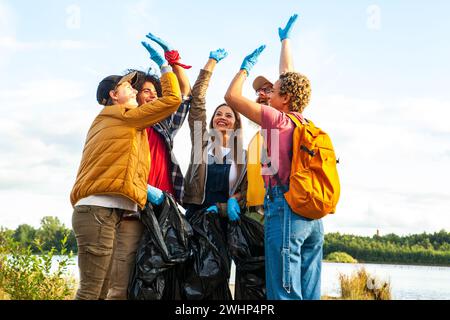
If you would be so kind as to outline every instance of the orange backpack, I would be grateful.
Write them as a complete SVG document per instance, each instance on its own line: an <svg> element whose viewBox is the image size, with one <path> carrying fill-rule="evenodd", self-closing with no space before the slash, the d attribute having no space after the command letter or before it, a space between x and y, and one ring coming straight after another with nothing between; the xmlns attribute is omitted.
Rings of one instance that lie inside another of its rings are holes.
<svg viewBox="0 0 450 320"><path fill-rule="evenodd" d="M288 115L297 126L294 131L293 138L293 156L289 187L289 191L284 195L291 209L297 214L310 219L320 219L329 214L335 213L337 204L340 196L340 184L337 169L337 160L330 137L326 133L307 120L303 125L295 115L290 114Z"/></svg>

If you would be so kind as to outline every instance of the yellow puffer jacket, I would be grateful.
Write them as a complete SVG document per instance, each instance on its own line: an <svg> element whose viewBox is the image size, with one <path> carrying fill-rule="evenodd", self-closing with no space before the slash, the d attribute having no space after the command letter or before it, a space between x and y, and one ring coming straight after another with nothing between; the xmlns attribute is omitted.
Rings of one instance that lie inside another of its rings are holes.
<svg viewBox="0 0 450 320"><path fill-rule="evenodd" d="M88 133L77 178L71 194L72 207L80 200L91 195L112 194L122 195L137 203L143 209L147 199L147 183L150 167L150 156L146 128L166 118L177 110L181 102L181 94L177 78L173 72L169 72L162 75L161 80L163 95L160 99L137 108L125 105L115 105L105 107L94 121Z"/></svg>

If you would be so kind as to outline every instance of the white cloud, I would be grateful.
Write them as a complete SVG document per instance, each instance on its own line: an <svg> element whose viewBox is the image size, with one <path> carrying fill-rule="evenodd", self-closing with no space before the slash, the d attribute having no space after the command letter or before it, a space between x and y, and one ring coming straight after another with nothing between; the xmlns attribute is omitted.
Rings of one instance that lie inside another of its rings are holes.
<svg viewBox="0 0 450 320"><path fill-rule="evenodd" d="M2 106L9 106L0 122L0 148L2 155L0 162L0 188L3 192L7 190L19 192L33 192L44 195L53 195L57 194L67 187L68 182L74 179L81 152L83 141L91 121L99 110L90 105L81 104L85 94L85 86L81 83L60 79L24 83L17 90L6 91L0 91L0 99Z"/></svg>
<svg viewBox="0 0 450 320"><path fill-rule="evenodd" d="M398 116L400 117L412 127L419 131L423 130L431 133L440 134L438 133L450 134L450 127L447 119L450 117L450 101L441 101L431 98L426 99L406 99L398 104Z"/></svg>
<svg viewBox="0 0 450 320"><path fill-rule="evenodd" d="M1 226L11 229L15 229L19 224L28 224L35 227L39 227L41 219L46 216L54 216L59 218L67 227L71 228L71 220L72 210L69 199L70 189L64 188L53 194L40 194L36 192L24 190L19 192L15 190L2 190L0 193L0 202L4 204L0 210ZM44 179L42 184L46 183Z"/></svg>
<svg viewBox="0 0 450 320"><path fill-rule="evenodd" d="M327 217L324 221L327 231L335 231L369 235L375 234L377 229L384 234L392 232L401 234L439 231L443 228L450 229L450 217L447 213L450 202L450 192L447 187L450 176L450 135L436 135L447 132L447 128L444 124L449 107L446 101L427 99L412 100L408 98L395 101L381 101L340 96L317 97L304 115L330 134L341 163L338 168L341 180L341 198L336 215ZM175 149L183 168L187 168L190 148L186 144L186 137L190 134L186 125L175 141ZM244 131L247 141L255 131L246 126ZM427 111L423 112L424 105Z"/></svg>
<svg viewBox="0 0 450 320"><path fill-rule="evenodd" d="M339 169L342 190L341 199L336 215L325 218L325 225L328 232L335 231L371 235L378 229L383 233L395 232L400 234L427 231L431 232L450 227L450 217L447 213L450 202L450 194L448 190L450 154L448 130L444 124L447 102L428 99L414 100L407 99L387 102L359 99L342 96L317 97L305 115L330 134L341 162ZM23 202L22 221L37 221L50 210L67 222L71 213L68 197L78 167L85 135L93 119L99 110L82 104L86 91L84 84L62 79L25 83L13 91L0 91L0 101L8 101L11 111L8 118L0 119L0 147L2 154L0 165L1 194L9 199L19 199L21 194L33 203ZM183 171L187 169L190 157L189 129L187 123L175 138L175 153ZM1 225L12 226L16 220L1 215ZM220 99L223 94L213 82L211 96ZM245 133L247 142L255 130L247 127ZM427 112L422 112L422 105L426 105Z"/></svg>
<svg viewBox="0 0 450 320"><path fill-rule="evenodd" d="M378 228L383 233L393 232L404 233L450 229L450 219L447 213L450 196L448 189L450 156L450 127L447 123L450 107L449 102L430 98L416 99L375 100L343 96L321 96L318 90L314 93L311 106L306 110L305 115L330 134L341 162L339 169L342 186L342 195L337 214L325 219L326 230L364 234L374 234ZM0 121L0 202L12 204L0 211L0 225L15 227L20 223L38 224L44 215L56 215L70 225L71 208L68 197L76 174L86 133L93 119L99 110L86 96L89 91L84 83L57 78L23 83L12 90L0 89L0 104L5 112ZM310 31L293 39L296 67L309 76L317 88L322 88L325 73L339 77L338 57L320 31ZM85 42L68 40L24 42L15 36L15 21L13 12L0 0L0 64L8 60L8 56L17 51L57 49L64 50L94 49L99 47ZM138 1L126 5L121 23L125 27L130 39L143 40L146 32L151 31L158 35L161 26L154 1ZM223 101L225 91L246 53L230 49L230 57L218 66L208 93L208 120L214 107ZM275 81L278 71L278 39L275 39L261 58L244 89L244 95L254 97L250 82L259 74L263 74ZM186 123L175 139L175 153L184 172L190 159L189 129ZM207 58L208 48L202 53L192 50L183 54L187 63L192 63L197 70L188 72L195 77ZM96 68L81 67L85 71L99 79L105 74ZM255 130L247 127L245 133L247 142ZM18 215L10 214L18 203L21 207Z"/></svg>
<svg viewBox="0 0 450 320"><path fill-rule="evenodd" d="M30 42L20 41L13 36L4 36L0 38L0 49L5 50L13 51L14 52L18 51L39 50L53 49L70 50L75 50L98 49L105 47L100 44L87 43L87 42L71 40L62 40L46 41Z"/></svg>
<svg viewBox="0 0 450 320"><path fill-rule="evenodd" d="M449 165L450 135L444 122L448 113L448 102L431 99L404 99L396 101L380 101L357 99L341 96L318 97L305 113L317 125L329 133L333 141L337 154L341 159L339 170L341 181L341 199L336 216L325 220L333 231L374 234L378 228L384 233L392 232L407 233L438 230L442 228L450 229L450 217L447 212L450 204L450 192L447 186L450 176Z"/></svg>
<svg viewBox="0 0 450 320"><path fill-rule="evenodd" d="M7 102L11 107L11 109L22 108L30 108L37 110L36 106L52 104L59 104L82 97L86 90L82 83L70 80L62 79L45 79L43 80L35 80L21 83L16 89L10 90L0 90L0 101Z"/></svg>

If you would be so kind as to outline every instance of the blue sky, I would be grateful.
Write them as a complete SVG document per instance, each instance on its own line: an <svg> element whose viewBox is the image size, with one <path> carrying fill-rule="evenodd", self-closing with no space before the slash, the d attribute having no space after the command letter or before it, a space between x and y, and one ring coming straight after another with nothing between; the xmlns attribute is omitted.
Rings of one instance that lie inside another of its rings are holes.
<svg viewBox="0 0 450 320"><path fill-rule="evenodd" d="M110 74L119 74L129 67L146 69L152 65L140 43L150 31L166 40L179 50L184 62L194 66L187 74L193 84L210 51L223 46L231 55L217 67L207 98L210 111L223 101L223 96L243 57L262 44L267 45L243 92L252 98L251 82L259 73L276 80L280 46L277 31L293 13L301 14L292 36L295 68L308 75L313 83L313 100L305 115L330 134L341 162L342 196L337 215L325 219L326 230L371 235L378 229L383 233L394 232L402 234L450 229L450 192L447 186L450 176L450 127L446 118L450 113L450 93L448 76L450 72L450 22L447 16L450 6L447 1L235 1L222 2L137 0L133 1L12 1L0 0L0 104L3 116L0 120L0 225L13 228L22 223L37 225L43 216L55 215L70 227L72 210L69 201L69 194L76 175L87 130L100 108L94 99L98 81ZM182 169L187 168L190 149L185 140L189 129L185 126L174 143ZM255 129L248 126L245 138L250 138Z"/></svg>

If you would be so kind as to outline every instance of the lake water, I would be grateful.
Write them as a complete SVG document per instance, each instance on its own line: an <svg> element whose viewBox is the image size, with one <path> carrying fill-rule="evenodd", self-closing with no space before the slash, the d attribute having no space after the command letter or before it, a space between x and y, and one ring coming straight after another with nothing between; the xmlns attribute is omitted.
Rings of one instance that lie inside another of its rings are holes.
<svg viewBox="0 0 450 320"><path fill-rule="evenodd" d="M351 264L329 263L323 263L322 278L322 295L340 297L339 280L339 274L350 275L364 266L369 274L385 281L390 281L393 295L393 299L400 300L450 300L450 267L413 266L378 264ZM70 266L70 271L75 278L78 278L78 267L74 258L74 265ZM233 263L230 283L234 284L235 268Z"/></svg>
<svg viewBox="0 0 450 320"><path fill-rule="evenodd" d="M322 294L332 296L340 296L339 281L339 273L349 275L363 267L366 269L369 274L385 281L390 281L392 290L393 299L400 300L450 300L450 267L412 266L380 264L352 264L324 263L322 277Z"/></svg>

